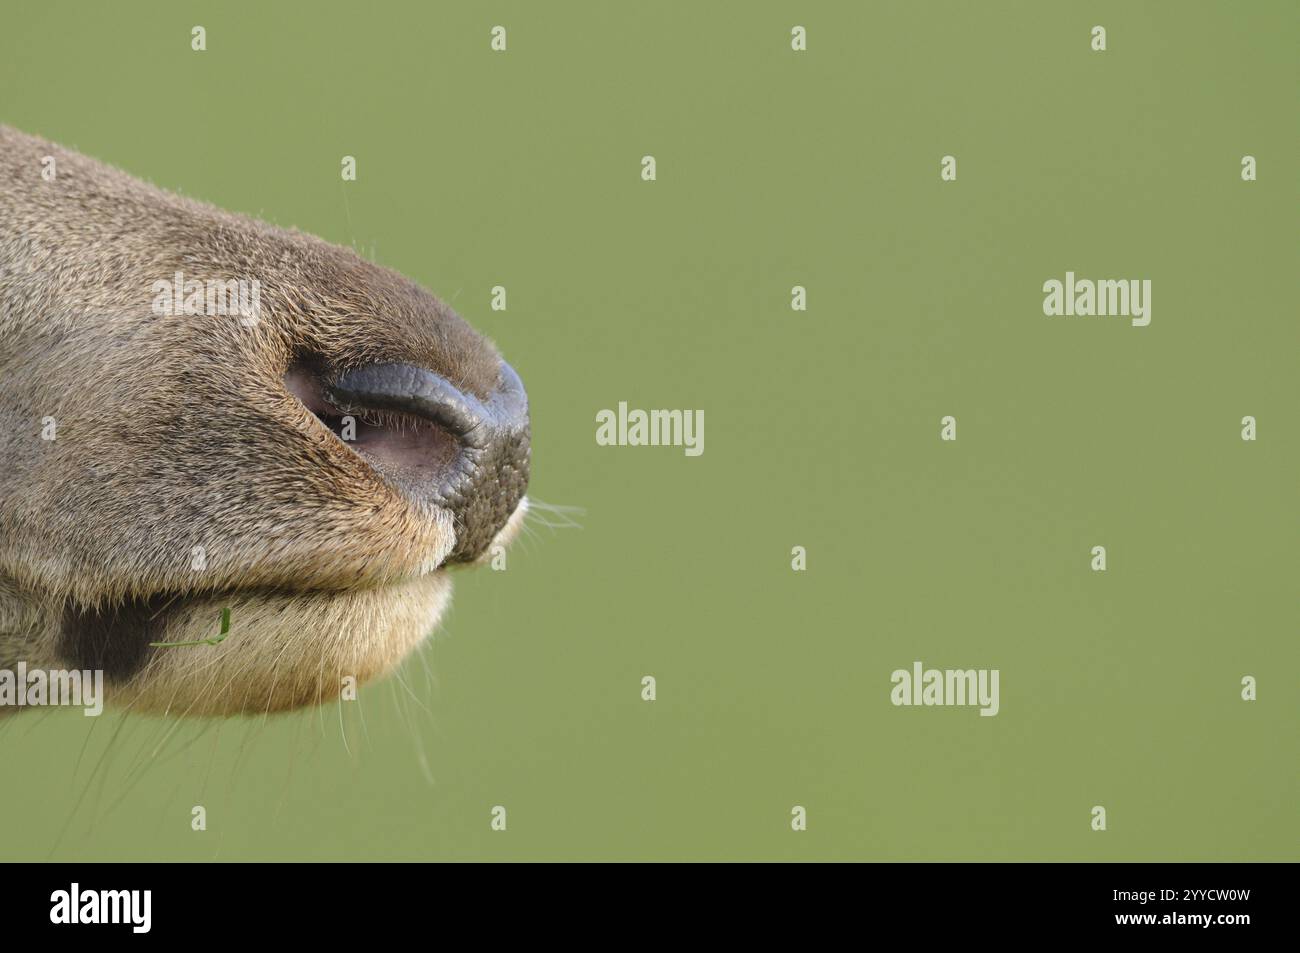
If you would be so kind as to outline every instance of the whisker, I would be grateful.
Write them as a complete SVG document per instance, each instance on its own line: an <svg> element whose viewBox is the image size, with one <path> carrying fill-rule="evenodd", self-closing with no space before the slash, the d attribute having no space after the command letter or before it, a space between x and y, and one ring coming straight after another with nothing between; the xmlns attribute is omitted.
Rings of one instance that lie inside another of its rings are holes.
<svg viewBox="0 0 1300 953"><path fill-rule="evenodd" d="M581 529L582 525L576 518L587 514L585 507L546 503L530 496L528 510L525 514L524 521L525 528L531 524L545 527L551 530L569 528Z"/></svg>

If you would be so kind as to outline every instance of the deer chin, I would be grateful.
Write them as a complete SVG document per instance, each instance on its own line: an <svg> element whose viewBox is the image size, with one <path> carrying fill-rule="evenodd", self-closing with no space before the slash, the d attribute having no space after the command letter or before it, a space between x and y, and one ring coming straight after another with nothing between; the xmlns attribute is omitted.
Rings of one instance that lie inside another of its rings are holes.
<svg viewBox="0 0 1300 953"><path fill-rule="evenodd" d="M391 672L433 632L450 601L452 584L445 570L436 570L413 580L363 590L304 592L254 591L180 598L165 610L165 618L151 629L150 657L141 668L124 681L115 682L109 674L108 702L114 708L173 715L218 715L262 714L327 703L341 697L347 689ZM228 631L222 632L222 615L229 609Z"/></svg>

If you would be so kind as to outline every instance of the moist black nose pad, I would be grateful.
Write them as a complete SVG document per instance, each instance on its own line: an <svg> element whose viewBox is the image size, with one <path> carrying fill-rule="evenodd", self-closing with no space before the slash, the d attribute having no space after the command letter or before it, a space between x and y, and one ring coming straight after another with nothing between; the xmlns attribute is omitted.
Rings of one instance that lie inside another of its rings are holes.
<svg viewBox="0 0 1300 953"><path fill-rule="evenodd" d="M479 557L508 520L526 491L530 464L530 428L527 397L521 379L510 365L501 361L496 386L484 400L470 394L429 369L403 364L374 364L347 371L324 385L325 393L339 407L402 412L436 423L458 441L462 449L456 465L434 492L435 502L451 511L455 520L457 543L448 561L469 562Z"/></svg>

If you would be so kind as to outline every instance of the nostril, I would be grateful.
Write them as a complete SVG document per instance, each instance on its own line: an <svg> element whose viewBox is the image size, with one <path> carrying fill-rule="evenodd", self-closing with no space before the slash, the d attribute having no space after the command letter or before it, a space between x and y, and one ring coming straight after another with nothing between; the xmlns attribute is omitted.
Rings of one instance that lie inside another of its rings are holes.
<svg viewBox="0 0 1300 953"><path fill-rule="evenodd" d="M457 541L449 561L471 561L478 558L504 526L527 490L530 459L530 432L527 397L517 372L501 361L496 386L484 400L468 393L427 368L398 363L367 365L332 376L308 367L293 368L285 378L286 385L314 414L338 434L335 423L345 415L355 415L355 449L379 471L409 495L449 510L455 518Z"/></svg>
<svg viewBox="0 0 1300 953"><path fill-rule="evenodd" d="M485 450L502 437L527 425L527 406L522 384L513 369L503 362L498 386L485 402L457 387L445 378L425 368L402 364L370 365L348 371L325 385L325 393L338 406L390 411L411 414L443 427L469 447Z"/></svg>
<svg viewBox="0 0 1300 953"><path fill-rule="evenodd" d="M363 367L345 373L326 386L326 392L336 405L371 410L383 410L410 414L443 427L461 441L467 441L482 428L469 397L445 379L429 371L406 365L388 364Z"/></svg>
<svg viewBox="0 0 1300 953"><path fill-rule="evenodd" d="M463 451L462 442L442 427L423 418L396 411L357 405L340 406L328 393L319 370L315 366L297 365L287 372L284 379L285 388L337 438L355 451L375 470L413 496L426 497L454 474Z"/></svg>

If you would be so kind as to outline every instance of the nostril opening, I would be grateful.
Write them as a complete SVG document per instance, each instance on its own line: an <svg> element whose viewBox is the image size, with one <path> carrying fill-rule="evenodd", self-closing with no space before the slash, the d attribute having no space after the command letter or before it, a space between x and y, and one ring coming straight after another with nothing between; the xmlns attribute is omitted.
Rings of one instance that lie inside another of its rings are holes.
<svg viewBox="0 0 1300 953"><path fill-rule="evenodd" d="M462 453L462 441L435 422L403 412L360 404L339 404L324 381L328 378L313 364L299 364L289 369L284 378L285 387L336 437L363 457L372 467L413 495L424 496L431 489L442 491L454 480Z"/></svg>
<svg viewBox="0 0 1300 953"><path fill-rule="evenodd" d="M517 373L502 361L497 385L485 401L465 392L431 370L401 363L368 365L333 375L307 363L293 367L286 375L285 385L317 418L409 496L448 509L456 519L457 544L448 561L471 561L480 555L511 515L525 492L529 476L530 438L527 398ZM349 442L348 427L354 428Z"/></svg>

